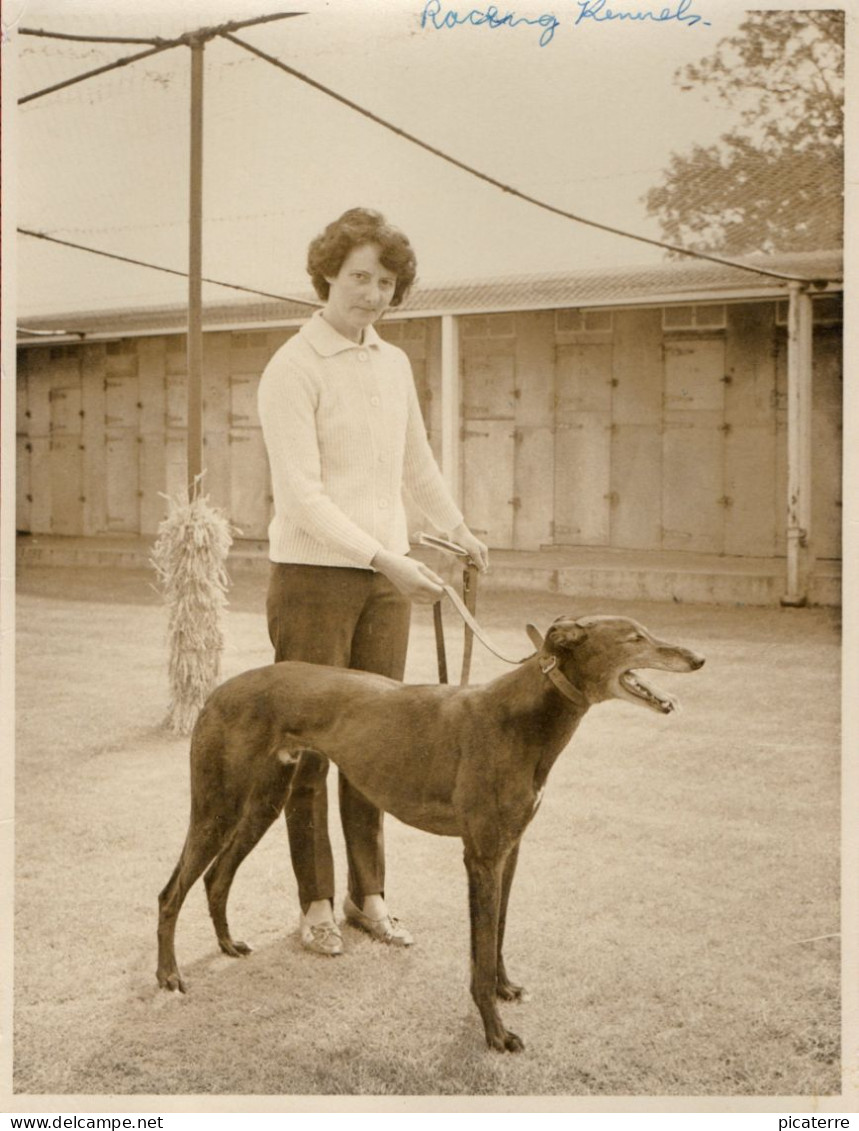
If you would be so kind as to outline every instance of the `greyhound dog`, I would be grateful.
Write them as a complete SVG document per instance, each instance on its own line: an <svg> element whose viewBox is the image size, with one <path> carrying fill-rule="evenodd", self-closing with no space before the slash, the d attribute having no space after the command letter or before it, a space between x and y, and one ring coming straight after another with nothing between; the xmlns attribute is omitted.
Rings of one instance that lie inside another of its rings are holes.
<svg viewBox="0 0 859 1131"><path fill-rule="evenodd" d="M226 681L211 694L200 714L191 739L191 816L186 841L177 866L159 897L157 980L162 988L186 992L175 956L175 924L187 892L204 870L209 909L221 949L231 956L247 955L250 947L232 939L225 916L228 894L236 869L288 803L294 776L322 774L329 758L376 806L424 832L463 838L471 925L471 994L482 1018L489 1048L514 1052L524 1048L519 1036L505 1028L495 1002L521 999L525 991L508 979L502 955L508 901L522 835L537 810L549 771L591 705L615 697L668 715L676 702L648 686L634 671L642 667L687 673L700 668L705 660L692 651L658 640L634 620L611 616L555 619L544 639L531 624L527 628L538 651L515 668L483 686L407 685L378 675L298 662L283 662L252 670Z"/></svg>

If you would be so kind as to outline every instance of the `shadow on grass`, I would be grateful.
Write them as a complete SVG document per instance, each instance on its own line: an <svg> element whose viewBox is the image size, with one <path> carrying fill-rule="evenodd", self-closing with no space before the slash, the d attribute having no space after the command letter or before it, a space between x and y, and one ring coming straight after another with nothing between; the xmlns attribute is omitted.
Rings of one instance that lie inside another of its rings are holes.
<svg viewBox="0 0 859 1131"><path fill-rule="evenodd" d="M236 934L256 948L246 961L218 952L200 883L190 894L180 921L176 948L191 991L181 999L158 990L154 978L156 898L179 854L188 816L188 744L152 730L164 703L164 617L157 601L76 599L56 570L46 578L24 577L18 640L16 1086L23 1093L181 1095L295 1095L824 1095L838 1091L839 975L837 941L823 937L838 931L839 657L836 614L829 610L750 610L572 601L552 594L486 594L479 613L505 651L516 651L527 619L543 627L560 612L628 611L657 631L705 652L709 662L698 676L676 678L685 713L670 722L619 703L594 709L553 771L538 819L527 832L512 900L507 949L511 976L533 991L530 1003L502 1006L504 1020L527 1044L521 1056L490 1054L468 992L468 927L461 845L388 822L389 890L419 945L396 953L348 930L346 956L329 961L304 954L293 931L297 912L282 821L266 836L238 873L229 907ZM262 589L256 581L231 608L229 666L241 671L266 650ZM420 680L434 678L431 614L415 613L410 669ZM498 672L494 659L475 653L474 683ZM332 817L335 857L341 870L345 852Z"/></svg>
<svg viewBox="0 0 859 1131"><path fill-rule="evenodd" d="M166 993L154 983L134 989L117 1009L98 1049L76 1066L68 1084L83 1092L99 1081L98 1091L166 1094L371 1095L485 1094L505 1089L498 1073L501 1058L486 1051L480 1021L462 985L446 989L433 983L421 953L386 950L371 942L347 937L348 954L335 960L306 955L294 935L264 944L245 959L230 959L213 949L184 965L188 994ZM422 1013L415 1013L415 1000L423 1003Z"/></svg>

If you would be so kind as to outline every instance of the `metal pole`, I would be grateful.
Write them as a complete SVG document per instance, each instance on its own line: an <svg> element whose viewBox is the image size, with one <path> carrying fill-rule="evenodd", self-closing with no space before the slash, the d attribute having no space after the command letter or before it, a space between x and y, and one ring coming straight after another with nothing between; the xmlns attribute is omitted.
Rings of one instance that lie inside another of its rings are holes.
<svg viewBox="0 0 859 1131"><path fill-rule="evenodd" d="M789 296L787 377L788 383L788 437L787 591L782 600L782 605L799 606L807 604L813 564L811 532L812 522L812 304L809 295L799 284L791 283Z"/></svg>
<svg viewBox="0 0 859 1131"><path fill-rule="evenodd" d="M203 176L203 99L204 39L191 39L190 187L188 325L187 348L188 391L188 431L187 462L189 495L193 498L195 483L202 472L203 429L202 424L202 198Z"/></svg>
<svg viewBox="0 0 859 1131"><path fill-rule="evenodd" d="M460 418L460 378L459 323L454 315L443 315L441 319L441 469L447 485L454 499L460 500L460 476L459 455L461 423Z"/></svg>

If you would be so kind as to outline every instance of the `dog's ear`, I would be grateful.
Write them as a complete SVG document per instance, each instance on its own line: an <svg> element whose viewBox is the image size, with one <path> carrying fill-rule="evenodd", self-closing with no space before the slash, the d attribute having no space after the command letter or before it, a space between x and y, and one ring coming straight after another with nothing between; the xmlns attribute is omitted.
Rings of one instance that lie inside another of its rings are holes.
<svg viewBox="0 0 859 1131"><path fill-rule="evenodd" d="M557 652L571 649L585 637L586 629L572 619L565 617L560 617L552 624L547 633L545 640L545 647L551 652Z"/></svg>

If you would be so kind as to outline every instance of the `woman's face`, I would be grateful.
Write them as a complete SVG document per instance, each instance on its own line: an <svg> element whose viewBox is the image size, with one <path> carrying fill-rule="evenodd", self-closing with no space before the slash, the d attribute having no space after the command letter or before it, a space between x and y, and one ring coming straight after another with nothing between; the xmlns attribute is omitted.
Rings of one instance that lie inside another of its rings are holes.
<svg viewBox="0 0 859 1131"><path fill-rule="evenodd" d="M342 335L354 341L361 341L364 330L378 319L390 304L395 292L397 278L396 274L383 266L379 259L380 247L375 244L363 244L352 249L335 277L326 277L330 287L329 296L324 309L326 320Z"/></svg>

